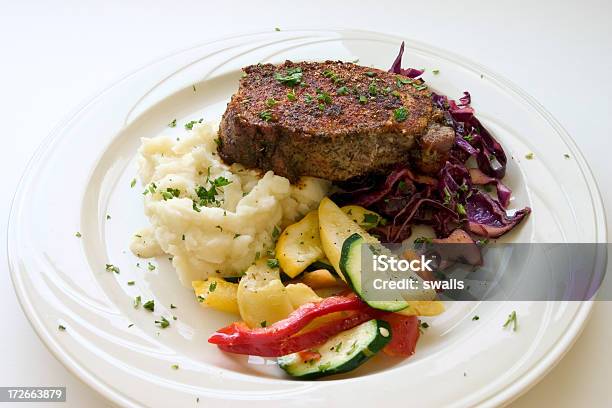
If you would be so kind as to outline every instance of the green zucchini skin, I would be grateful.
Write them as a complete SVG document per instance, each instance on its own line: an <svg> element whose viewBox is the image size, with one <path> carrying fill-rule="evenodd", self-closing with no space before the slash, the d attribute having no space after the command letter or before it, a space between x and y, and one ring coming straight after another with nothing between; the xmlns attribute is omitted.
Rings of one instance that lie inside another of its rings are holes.
<svg viewBox="0 0 612 408"><path fill-rule="evenodd" d="M352 290L365 302L371 307L377 309L385 311L394 312L399 311L408 307L408 303L404 300L386 301L376 301L366 299L363 293L361 283L361 245L365 243L364 237L355 232L345 240L342 247L339 265L341 271Z"/></svg>
<svg viewBox="0 0 612 408"><path fill-rule="evenodd" d="M386 346L391 339L392 334L388 323L381 320L373 319L333 337L323 344L311 350L320 353L321 358L314 362L303 362L298 352L278 358L279 366L292 377L301 380L309 380L342 373L348 372L358 367Z"/></svg>

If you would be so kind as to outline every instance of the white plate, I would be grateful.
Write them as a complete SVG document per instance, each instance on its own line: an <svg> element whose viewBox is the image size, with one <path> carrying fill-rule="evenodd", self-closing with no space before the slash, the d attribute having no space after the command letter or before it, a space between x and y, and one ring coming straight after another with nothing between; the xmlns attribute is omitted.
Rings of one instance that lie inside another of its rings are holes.
<svg viewBox="0 0 612 408"><path fill-rule="evenodd" d="M344 378L313 383L287 380L271 361L224 354L205 341L211 332L229 322L230 316L200 308L189 289L181 287L166 258L157 259L155 271L135 267L138 260L126 250L130 235L147 222L142 213L141 188L129 188L136 171L134 159L140 137L180 131L166 126L174 117L181 124L192 118L218 118L237 85L240 67L262 61L280 62L286 59L360 59L361 64L387 68L396 55L401 38L369 32L304 30L250 34L208 43L171 55L128 76L82 107L47 139L28 167L14 202L9 225L9 256L13 282L25 313L49 349L76 375L115 402L127 406L191 406L198 397L202 407L222 402L227 406L268 406L272 400L291 406L315 405L360 406L397 403L419 406L491 406L508 402L539 380L566 352L582 329L590 311L591 303L536 302L453 304L444 315L430 320L431 326L420 342L415 357L400 361L381 356ZM534 213L509 239L522 242L606 242L604 216L600 197L587 164L568 135L548 113L524 92L486 69L459 56L408 40L403 64L428 69L424 76L431 86L454 98L469 89L479 117L502 143L510 157L507 182L515 191L514 207L530 205ZM131 307L134 296L156 300L156 311L178 316L169 329L157 329L152 313ZM517 310L520 328L516 333L501 329L509 311ZM104 271L106 262L121 267L120 275ZM535 160L522 159L527 152L535 152ZM470 319L475 313L481 317L476 323ZM431 75L431 69L440 69L440 75ZM170 302L179 307L170 311Z"/></svg>

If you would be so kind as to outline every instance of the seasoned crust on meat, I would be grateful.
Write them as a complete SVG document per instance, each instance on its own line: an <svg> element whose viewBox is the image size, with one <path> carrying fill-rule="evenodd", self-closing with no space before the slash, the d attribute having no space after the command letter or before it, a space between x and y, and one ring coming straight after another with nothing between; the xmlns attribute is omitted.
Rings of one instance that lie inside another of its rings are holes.
<svg viewBox="0 0 612 408"><path fill-rule="evenodd" d="M440 112L433 106L429 90L418 80L413 80L380 70L337 61L292 63L287 61L282 65L262 64L246 67L238 91L232 98L223 116L219 131L220 155L228 163L238 162L248 167L271 170L294 181L300 176L313 176L337 181L384 170L396 164L408 161L410 152L430 130L445 133L445 127L438 124L441 117Z"/></svg>

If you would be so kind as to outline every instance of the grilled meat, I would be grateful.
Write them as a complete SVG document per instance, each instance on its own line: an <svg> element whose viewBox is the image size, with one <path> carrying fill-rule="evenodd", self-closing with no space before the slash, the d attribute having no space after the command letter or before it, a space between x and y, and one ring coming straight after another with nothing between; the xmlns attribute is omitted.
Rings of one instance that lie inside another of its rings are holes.
<svg viewBox="0 0 612 408"><path fill-rule="evenodd" d="M245 67L238 91L232 98L223 116L219 131L220 155L228 163L241 163L247 167L273 171L294 181L300 176L312 176L337 181L371 173L381 172L398 163L406 163L412 157L416 166L427 172L435 173L445 161L454 139L454 129L441 124L442 114L432 105L430 92L422 82L380 70L343 62L307 62L295 63L288 61L281 65L262 64Z"/></svg>

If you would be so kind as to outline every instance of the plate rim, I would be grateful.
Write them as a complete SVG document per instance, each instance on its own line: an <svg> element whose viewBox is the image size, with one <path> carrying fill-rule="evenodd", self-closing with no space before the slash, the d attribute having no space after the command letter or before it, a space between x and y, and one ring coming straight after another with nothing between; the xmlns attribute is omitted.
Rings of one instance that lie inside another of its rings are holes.
<svg viewBox="0 0 612 408"><path fill-rule="evenodd" d="M38 337L55 358L75 376L99 394L113 402L125 406L140 406L136 402L99 379L66 353L34 312L34 308L20 286L15 260L15 242L11 237L16 225L16 204L21 198L27 177L40 157L58 137L61 130L109 90L149 67L177 55L203 46L233 39L246 38L257 35L269 34L270 30L235 31L233 35L217 36L210 40L177 49L160 57L155 58L115 80L110 84L86 98L59 121L41 142L25 166L11 200L6 236L7 259L12 285L21 308ZM348 27L330 27L302 28L297 26L282 30L286 32L356 32L393 38L417 44L442 55L455 58L478 70L501 83L537 109L547 122L553 125L558 134L570 148L579 165L588 188L596 219L607 225L606 215L600 190L589 164L573 138L551 113L533 97L516 84L505 77L470 59L455 53L419 40L382 31L365 30ZM553 369L578 339L590 319L594 301L582 301L576 312L574 320L562 336L558 338L550 351L533 366L520 378L508 385L500 392L480 402L481 406L494 406L507 405L518 398L535 385ZM607 229L597 225L596 233L598 242L607 242Z"/></svg>

